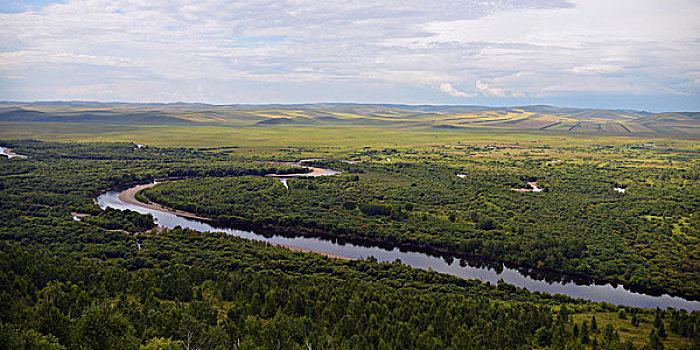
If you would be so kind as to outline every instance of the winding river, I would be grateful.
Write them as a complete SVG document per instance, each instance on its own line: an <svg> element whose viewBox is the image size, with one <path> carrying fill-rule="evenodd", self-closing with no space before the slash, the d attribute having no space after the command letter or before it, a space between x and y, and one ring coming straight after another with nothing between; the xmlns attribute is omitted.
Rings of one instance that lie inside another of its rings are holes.
<svg viewBox="0 0 700 350"><path fill-rule="evenodd" d="M622 286L609 283L595 283L530 269L515 268L491 261L444 258L420 252L403 251L398 248L388 249L314 237L299 236L291 237L280 235L264 235L256 232L223 227L217 227L205 221L176 215L163 209L149 208L120 200L118 191L110 191L98 196L97 201L100 208L128 209L144 214L151 214L159 226L170 228L178 226L203 232L212 231L224 232L230 235L291 247L296 250L319 252L323 254L342 258L359 259L374 257L380 262L393 262L399 259L403 264L416 268L444 273L468 279L476 279L494 284L501 280L507 283L533 291L566 295L575 298L606 302L617 305L647 308L665 308L669 307L688 310L700 310L700 302L667 295L654 296L631 291ZM320 175L338 174L333 169Z"/></svg>
<svg viewBox="0 0 700 350"><path fill-rule="evenodd" d="M12 152L12 150L6 147L4 147L0 146L0 155L3 155L8 157L9 158L19 158L23 159L24 158L29 158L25 155L22 155Z"/></svg>

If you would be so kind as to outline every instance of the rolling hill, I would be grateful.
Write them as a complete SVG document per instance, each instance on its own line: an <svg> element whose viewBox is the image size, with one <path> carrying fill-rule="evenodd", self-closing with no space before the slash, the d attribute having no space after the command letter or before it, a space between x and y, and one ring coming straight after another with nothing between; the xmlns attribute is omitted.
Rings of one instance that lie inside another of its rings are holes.
<svg viewBox="0 0 700 350"><path fill-rule="evenodd" d="M146 104L79 102L39 102L35 103L1 102L0 107L0 123L78 123L112 125L196 125L219 126L361 126L404 127L533 131L541 131L557 133L646 134L669 134L693 138L700 137L700 112L677 112L655 113L625 110L578 109L541 105L504 107L428 105L326 104L276 105L216 105L179 103L169 104Z"/></svg>

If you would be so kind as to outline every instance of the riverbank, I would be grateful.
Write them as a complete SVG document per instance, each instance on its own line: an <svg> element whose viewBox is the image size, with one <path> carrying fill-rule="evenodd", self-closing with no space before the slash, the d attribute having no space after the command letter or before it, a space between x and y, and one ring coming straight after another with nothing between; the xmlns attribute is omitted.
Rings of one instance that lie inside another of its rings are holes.
<svg viewBox="0 0 700 350"><path fill-rule="evenodd" d="M637 307L673 307L691 310L700 309L695 299L690 296L659 290L637 287L622 281L566 273L558 270L537 268L515 264L495 258L473 256L445 249L411 243L390 242L351 235L339 235L312 228L300 227L257 226L247 222L223 222L209 218L194 226L186 221L176 223L170 222L168 227L172 229L176 225L201 231L220 231L250 239L258 240L297 251L320 254L335 259L362 259L372 256L383 262L392 262L398 259L409 266L426 269L470 279L478 279L484 282L499 283L501 279L508 283L536 292L546 292L550 294L563 294L571 297ZM175 212L166 207L156 203L149 205L136 205L176 217ZM453 263L455 259L464 258L469 265ZM112 196L121 201L120 193L116 192ZM656 305L655 298L666 301ZM130 192L135 195L139 190Z"/></svg>
<svg viewBox="0 0 700 350"><path fill-rule="evenodd" d="M306 166L301 166L311 170L311 173L295 174L269 174L264 176L271 177L307 177L328 176L337 174L336 172L330 169L328 169Z"/></svg>
<svg viewBox="0 0 700 350"><path fill-rule="evenodd" d="M171 208L154 202L146 203L140 201L136 199L136 195L142 190L153 187L159 183L157 182L143 185L130 188L119 193L118 198L122 202L139 206L150 209L168 212L178 216L190 218L204 221L213 222L214 220L210 218L204 217L188 212Z"/></svg>
<svg viewBox="0 0 700 350"><path fill-rule="evenodd" d="M294 246L275 243L270 243L272 246L281 247L291 250L291 251L307 253L319 254L333 259L350 261L355 259L348 257L338 255L326 252L319 251L300 247Z"/></svg>
<svg viewBox="0 0 700 350"><path fill-rule="evenodd" d="M543 190L542 188L538 187L538 186L537 182L527 182L527 184L531 187L529 188L512 188L511 190L518 192L542 192Z"/></svg>
<svg viewBox="0 0 700 350"><path fill-rule="evenodd" d="M8 157L9 158L28 158L28 156L24 155L17 154L12 151L13 150L5 147L0 147L0 154Z"/></svg>
<svg viewBox="0 0 700 350"><path fill-rule="evenodd" d="M478 261L479 265L488 266L497 270L499 266L515 270L523 276L543 281L560 283L564 285L571 283L582 286L611 286L616 289L618 285L630 292L655 297L669 296L675 298L680 298L692 302L700 302L700 298L689 295L659 289L640 287L625 281L602 277L595 277L587 275L572 273L548 267L536 267L517 263L494 257L473 255L446 248L440 248L424 244L412 243L391 242L377 238L362 237L355 235L337 235L322 230L297 227L268 226L262 227L247 223L228 223L212 219L212 221L224 227L247 230L269 235L298 236L321 239L336 242L342 245L349 244L366 247L374 247L386 250L398 250L404 252L412 252L424 254L446 260L457 260ZM564 294L555 292L549 294ZM285 245L287 247L297 247ZM498 281L490 281L494 283Z"/></svg>
<svg viewBox="0 0 700 350"><path fill-rule="evenodd" d="M179 216L204 221L211 223L217 222L217 220L211 218L199 216L199 215L189 212L168 207L164 205L155 202L145 203L138 200L136 196L142 190L153 187L160 183L158 182L157 182L136 186L120 192L117 197L121 201L125 203L139 206L145 208L165 212ZM319 254L330 258L342 260L354 260L353 258L342 256L336 254L304 248L294 246L275 243L271 243L271 245L276 246L283 247L293 251ZM154 232L159 232L162 230L157 230Z"/></svg>
<svg viewBox="0 0 700 350"><path fill-rule="evenodd" d="M311 170L311 172L307 173L276 174L269 174L264 176L269 177L307 177L330 176L340 174L340 171L335 170L326 168L321 168L304 165L303 166L302 162L307 161L319 160L317 159L309 159L305 160L302 160L298 162L274 162L270 161L262 162L260 163L274 164L278 164L292 166L302 167Z"/></svg>
<svg viewBox="0 0 700 350"><path fill-rule="evenodd" d="M136 186L120 192L118 197L122 202L139 206L150 209L169 212L178 216L201 220L211 222L216 221L214 219L200 216L196 214L168 207L164 205L152 202L146 203L139 200L137 198L138 193L145 189L153 187L161 181L154 181L153 183ZM308 173L276 174L270 174L264 175L267 177L288 178L286 177L308 177L329 176L338 174L341 172L331 169L321 168L302 165L299 163L266 162L268 163L292 165L303 167L312 170ZM173 180L179 180L183 178L174 178L170 179L165 179L162 181ZM285 187L288 187L285 182Z"/></svg>

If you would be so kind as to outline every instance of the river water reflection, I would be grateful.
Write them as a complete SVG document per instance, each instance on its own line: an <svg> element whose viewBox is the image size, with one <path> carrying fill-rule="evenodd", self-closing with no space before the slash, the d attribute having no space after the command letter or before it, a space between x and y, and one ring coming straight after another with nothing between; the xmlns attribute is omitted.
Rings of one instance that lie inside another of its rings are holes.
<svg viewBox="0 0 700 350"><path fill-rule="evenodd" d="M380 262L392 262L400 259L402 263L412 267L439 272L470 279L477 279L494 284L501 280L507 283L530 290L555 294L563 294L571 297L622 305L647 308L665 308L670 307L689 310L700 310L700 302L667 295L656 296L629 291L622 286L616 286L608 283L596 284L586 281L568 279L558 274L551 274L525 269L512 268L500 263L480 260L464 260L439 257L420 252L403 251L397 248L389 249L305 236L290 237L278 235L265 235L249 231L223 227L217 227L202 221L177 216L173 214L126 203L119 200L117 191L111 191L101 195L97 199L100 208L128 209L144 214L151 214L158 225L168 228L181 227L204 232L217 231L240 237L334 254L340 256L358 259L373 257Z"/></svg>

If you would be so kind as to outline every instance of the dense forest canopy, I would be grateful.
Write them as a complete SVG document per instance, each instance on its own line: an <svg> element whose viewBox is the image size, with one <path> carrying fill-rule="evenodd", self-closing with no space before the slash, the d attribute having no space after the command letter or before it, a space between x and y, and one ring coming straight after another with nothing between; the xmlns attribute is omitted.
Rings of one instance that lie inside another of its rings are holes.
<svg viewBox="0 0 700 350"><path fill-rule="evenodd" d="M156 202L217 219L230 224L245 224L274 230L308 232L321 231L334 236L369 240L498 259L522 265L621 281L639 287L699 298L700 294L698 255L700 232L700 187L697 164L689 163L690 167L642 167L625 165L560 162L549 165L533 157L516 157L506 160L455 155L429 159L429 152L415 151L399 155L396 150L387 150L378 156L381 161L365 161L358 163L318 161L314 164L343 169L344 175L318 178L296 178L288 180L289 191L274 179L253 176L233 177L204 177L166 183L144 191L145 196ZM543 192L517 192L512 189L524 188L533 180L544 188ZM625 193L614 191L616 187L625 188Z"/></svg>
<svg viewBox="0 0 700 350"><path fill-rule="evenodd" d="M361 149L343 156L359 163L324 161L314 163L344 170L342 176L288 179L289 191L276 180L259 175L306 170L283 165L253 161L252 155L233 150L139 147L129 143L49 143L33 141L4 141L0 143L30 158L0 160L0 345L8 349L196 349L463 349L598 348L623 349L697 348L700 343L700 313L675 310L645 310L534 293L505 284L491 285L372 260L336 260L219 234L176 229L155 233L150 217L127 211L101 211L92 200L101 191L166 178L183 179L164 183L142 193L148 199L225 221L281 230L309 227L339 236L369 237L396 244L411 243L619 280L689 296L698 296L698 164L695 150L632 150L628 148L497 150L486 148L436 149ZM510 190L524 185L535 180L547 191L521 193ZM254 160L290 160L294 156L281 149L275 157ZM71 212L90 214L79 221L71 219ZM564 161L545 165L559 151ZM630 152L636 152L640 163L628 163ZM612 190L616 184L628 190L624 195Z"/></svg>

